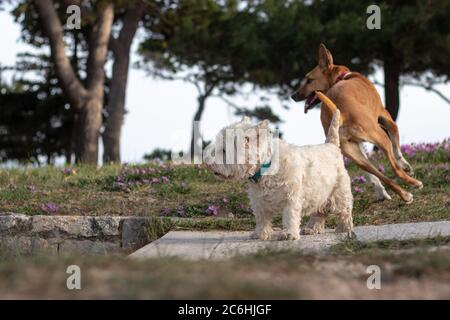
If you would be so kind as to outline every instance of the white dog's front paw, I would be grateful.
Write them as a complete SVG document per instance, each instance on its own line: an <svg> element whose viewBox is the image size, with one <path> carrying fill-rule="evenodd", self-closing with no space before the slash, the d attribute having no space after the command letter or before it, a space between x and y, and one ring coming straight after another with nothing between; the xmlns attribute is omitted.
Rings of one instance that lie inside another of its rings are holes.
<svg viewBox="0 0 450 320"><path fill-rule="evenodd" d="M251 239L268 240L269 240L273 237L272 236L273 231L270 229L262 229L264 230L257 231L255 230L250 236Z"/></svg>
<svg viewBox="0 0 450 320"><path fill-rule="evenodd" d="M290 240L298 240L300 237L299 231L294 232L286 231L288 230L283 230L279 235L278 239L281 241Z"/></svg>
<svg viewBox="0 0 450 320"><path fill-rule="evenodd" d="M352 231L353 227L351 223L340 223L336 226L335 231L337 233L345 233L350 234Z"/></svg>
<svg viewBox="0 0 450 320"><path fill-rule="evenodd" d="M301 234L304 235L313 235L320 234L324 232L324 229L322 228L312 228L305 226L307 227L302 228L301 230Z"/></svg>
<svg viewBox="0 0 450 320"><path fill-rule="evenodd" d="M325 229L325 226L323 220L321 221L316 221L313 223L311 223L315 221L313 220L310 220L310 221L306 226L301 229L301 234L306 235L314 235L324 233Z"/></svg>

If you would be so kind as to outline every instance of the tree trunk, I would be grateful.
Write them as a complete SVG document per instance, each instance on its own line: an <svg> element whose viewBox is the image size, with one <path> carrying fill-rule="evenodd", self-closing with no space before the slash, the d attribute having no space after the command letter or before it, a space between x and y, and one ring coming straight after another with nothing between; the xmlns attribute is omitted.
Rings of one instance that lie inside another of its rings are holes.
<svg viewBox="0 0 450 320"><path fill-rule="evenodd" d="M200 130L200 122L205 108L207 96L200 96L198 99L198 107L193 119L192 130L191 142L190 147L191 160L195 161L199 160L194 156L196 156L195 151L200 150L201 152L202 148L202 140Z"/></svg>
<svg viewBox="0 0 450 320"><path fill-rule="evenodd" d="M395 122L396 118L397 120L398 115L400 102L399 89L400 70L399 67L400 63L394 60L395 59L386 58L384 62L384 71L385 93L385 100L386 108Z"/></svg>
<svg viewBox="0 0 450 320"><path fill-rule="evenodd" d="M52 0L35 0L34 2L40 17L40 20L45 33L49 39L52 61L54 65L55 71L61 86L68 98L74 108L79 109L83 103L84 98L87 94L86 90L76 75L65 50L64 35L64 31L55 8Z"/></svg>
<svg viewBox="0 0 450 320"><path fill-rule="evenodd" d="M107 117L105 123L105 130L103 134L104 153L103 157L104 163L113 162L121 162L120 147L121 131L124 119L125 111L126 91L129 68L129 58L131 45L140 21L144 15L145 3L141 0L135 2L134 6L126 11L123 21L123 26L117 38L110 38L110 46L114 55L114 61L109 96L109 102L106 108Z"/></svg>
<svg viewBox="0 0 450 320"><path fill-rule="evenodd" d="M78 154L77 161L81 163L96 164L98 163L98 147L100 134L100 130L102 125L103 96L96 96L89 98L79 114L79 133L80 135L77 139L78 145L76 149Z"/></svg>
<svg viewBox="0 0 450 320"><path fill-rule="evenodd" d="M64 40L64 32L53 2L49 0L34 0L44 31L49 39L52 59L58 79L62 88L67 95L72 106L78 114L77 129L78 133L76 148L76 158L79 163L98 164L98 143L102 120L102 115L104 88L104 68L114 15L114 5L110 3L99 5L95 23L89 30L87 73L86 88L80 81L67 55Z"/></svg>
<svg viewBox="0 0 450 320"><path fill-rule="evenodd" d="M106 114L105 129L103 135L104 152L103 157L104 163L115 162L121 162L120 148L121 131L124 119L125 109L126 90L129 66L129 53L123 54L115 53L115 58L109 94L109 102L106 108L107 116Z"/></svg>

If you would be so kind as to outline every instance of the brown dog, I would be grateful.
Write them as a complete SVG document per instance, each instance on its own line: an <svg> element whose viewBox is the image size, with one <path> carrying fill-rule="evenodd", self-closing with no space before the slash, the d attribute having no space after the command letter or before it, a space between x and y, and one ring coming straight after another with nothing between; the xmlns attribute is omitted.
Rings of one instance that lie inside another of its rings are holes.
<svg viewBox="0 0 450 320"><path fill-rule="evenodd" d="M384 106L376 89L370 81L359 73L352 72L345 66L334 65L331 53L322 43L319 49L319 64L307 74L297 91L292 95L292 99L297 102L306 99L305 106L305 113L321 101L325 104L327 108L321 108L321 121L326 134L329 127L332 116L331 110L337 107L341 113L342 125L340 129L340 142L343 153L363 169L369 173L369 179L373 184L380 200L390 199L380 180L386 184L407 203L414 201L412 194L403 190L400 186L380 172L367 158L362 143L367 142L375 144L384 152L396 175L405 182L419 188L423 186L422 182L411 177L413 171L411 166L404 158L400 150L399 135L397 126Z"/></svg>

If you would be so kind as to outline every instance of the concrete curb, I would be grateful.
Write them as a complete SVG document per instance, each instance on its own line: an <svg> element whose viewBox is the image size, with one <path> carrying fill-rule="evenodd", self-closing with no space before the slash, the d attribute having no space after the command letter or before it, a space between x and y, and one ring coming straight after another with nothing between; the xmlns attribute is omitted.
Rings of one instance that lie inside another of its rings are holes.
<svg viewBox="0 0 450 320"><path fill-rule="evenodd" d="M342 234L337 234L329 229L322 235L301 236L301 240L291 241L262 241L249 239L251 232L232 232L210 231L206 232L172 231L161 238L141 248L128 257L136 259L143 259L161 257L175 257L192 260L203 259L221 259L233 256L255 253L261 250L280 250L293 249L316 253L324 253L331 247L347 237ZM437 222L427 222L355 227L354 232L358 241L373 242L383 240L398 240L421 239L439 236L450 236L450 221L441 221Z"/></svg>

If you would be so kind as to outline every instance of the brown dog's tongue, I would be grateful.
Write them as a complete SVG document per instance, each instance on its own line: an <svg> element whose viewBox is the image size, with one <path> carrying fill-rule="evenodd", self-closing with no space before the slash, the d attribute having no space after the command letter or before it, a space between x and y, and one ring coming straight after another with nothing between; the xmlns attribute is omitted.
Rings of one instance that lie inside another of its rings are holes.
<svg viewBox="0 0 450 320"><path fill-rule="evenodd" d="M304 112L306 115L309 110L308 106L305 104L304 111Z"/></svg>
<svg viewBox="0 0 450 320"><path fill-rule="evenodd" d="M314 102L317 98L316 95L311 95L311 96L307 98L305 103L304 112L305 114L311 109L314 107Z"/></svg>

